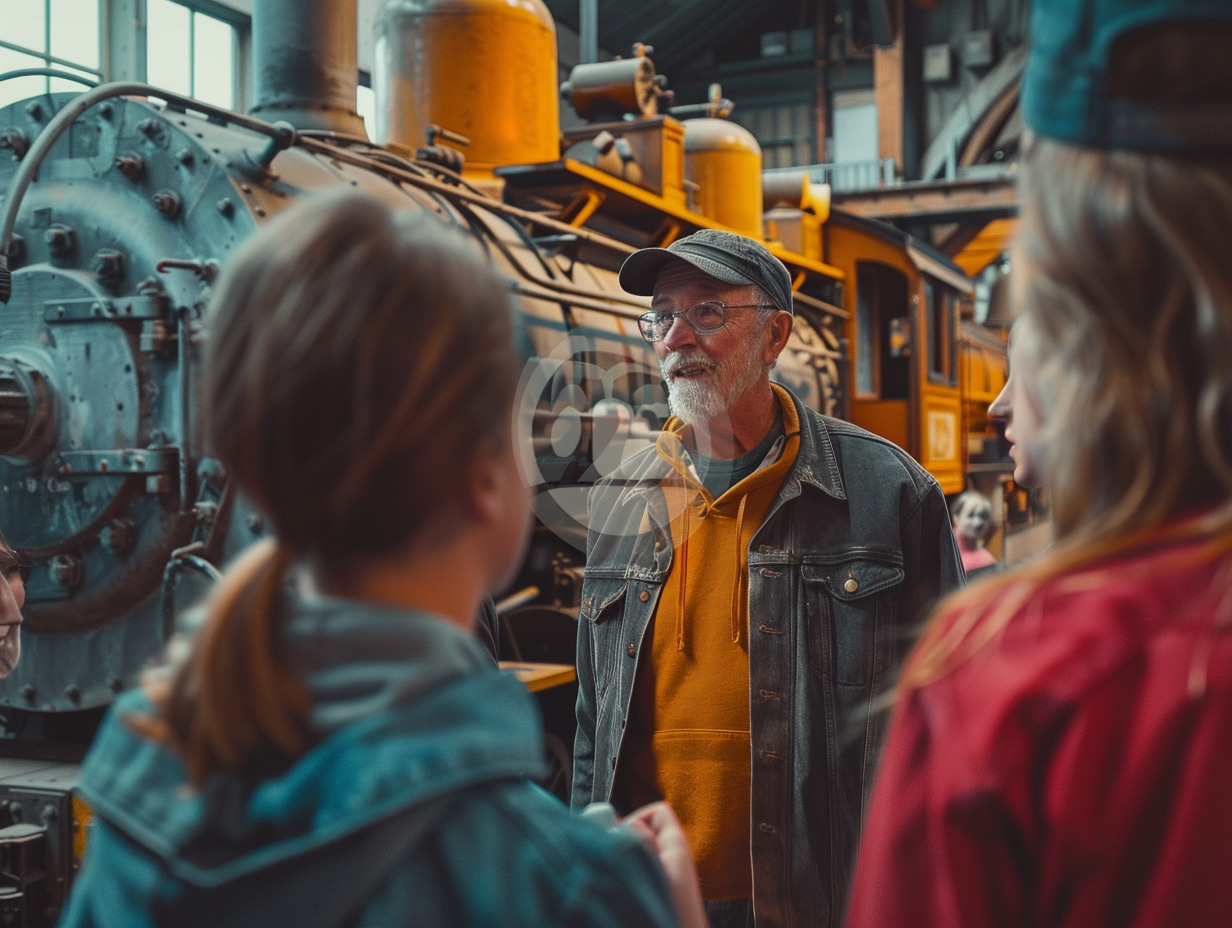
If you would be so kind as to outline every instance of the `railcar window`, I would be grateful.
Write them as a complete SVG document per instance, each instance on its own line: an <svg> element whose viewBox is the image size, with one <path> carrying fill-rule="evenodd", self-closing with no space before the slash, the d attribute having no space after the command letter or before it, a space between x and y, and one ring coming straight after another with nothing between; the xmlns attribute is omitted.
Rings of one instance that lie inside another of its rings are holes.
<svg viewBox="0 0 1232 928"><path fill-rule="evenodd" d="M859 395L870 395L876 392L875 334L878 324L876 313L876 280L871 268L862 264L859 268L857 277L856 364L856 390Z"/></svg>
<svg viewBox="0 0 1232 928"><path fill-rule="evenodd" d="M929 327L928 352L929 376L935 382L954 383L953 352L954 333L953 320L956 296L950 289L934 282L925 280L925 318Z"/></svg>
<svg viewBox="0 0 1232 928"><path fill-rule="evenodd" d="M236 94L237 29L234 24L171 0L147 0L147 76L149 83L222 107L233 108L237 105Z"/></svg>
<svg viewBox="0 0 1232 928"><path fill-rule="evenodd" d="M909 397L912 347L912 333L906 275L895 268L876 262L857 262L856 359L856 393L866 399L901 400Z"/></svg>
<svg viewBox="0 0 1232 928"><path fill-rule="evenodd" d="M0 72L31 68L51 68L79 75L94 84L103 80L100 68L100 0L46 0L39 2L24 0L6 0L0 7L0 21L4 22L0 36ZM76 81L44 76L28 76L0 82L0 106L47 92L80 91L86 86Z"/></svg>

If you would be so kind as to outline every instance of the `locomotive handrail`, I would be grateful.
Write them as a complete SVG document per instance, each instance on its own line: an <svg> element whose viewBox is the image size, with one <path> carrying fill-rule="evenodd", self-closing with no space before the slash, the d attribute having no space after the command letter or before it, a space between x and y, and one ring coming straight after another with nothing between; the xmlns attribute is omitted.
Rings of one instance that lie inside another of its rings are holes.
<svg viewBox="0 0 1232 928"><path fill-rule="evenodd" d="M11 295L11 271L7 263L15 222L24 195L51 147L79 117L97 103L119 96L155 97L174 105L211 115L277 140L286 138L286 124L272 124L239 114L143 83L135 82L110 82L84 92L71 101L50 120L31 145L13 178L5 205L3 223L0 227L0 303L7 303Z"/></svg>
<svg viewBox="0 0 1232 928"><path fill-rule="evenodd" d="M558 220L502 202L480 192L475 192L403 170L378 159L356 154L315 139L301 136L298 143L305 148L374 172L395 176L423 189L466 202L560 232L568 232L593 244L626 254L632 254L637 248L596 232L578 228Z"/></svg>
<svg viewBox="0 0 1232 928"><path fill-rule="evenodd" d="M180 574L187 569L193 570L216 582L222 577L220 571L201 555L205 549L204 543L197 541L173 551L164 567L161 584L160 599L165 634L168 639L174 630L176 613L175 606L175 591Z"/></svg>

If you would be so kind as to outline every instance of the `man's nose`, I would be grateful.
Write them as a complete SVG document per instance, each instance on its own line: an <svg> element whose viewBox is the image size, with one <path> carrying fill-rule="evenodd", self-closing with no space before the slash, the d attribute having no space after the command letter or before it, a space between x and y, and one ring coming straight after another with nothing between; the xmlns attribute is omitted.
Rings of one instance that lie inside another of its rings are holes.
<svg viewBox="0 0 1232 928"><path fill-rule="evenodd" d="M671 325L663 340L665 347L670 351L675 351L684 346L696 344L696 334L682 315L677 315L673 317Z"/></svg>

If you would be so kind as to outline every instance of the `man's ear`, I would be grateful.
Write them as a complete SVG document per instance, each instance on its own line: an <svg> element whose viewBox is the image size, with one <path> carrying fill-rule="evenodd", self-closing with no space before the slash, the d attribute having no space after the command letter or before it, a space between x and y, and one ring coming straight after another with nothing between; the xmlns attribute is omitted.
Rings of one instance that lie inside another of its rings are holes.
<svg viewBox="0 0 1232 928"><path fill-rule="evenodd" d="M792 330L794 317L786 311L779 311L773 315L766 325L767 333L763 348L763 364L768 367L773 364L786 345Z"/></svg>

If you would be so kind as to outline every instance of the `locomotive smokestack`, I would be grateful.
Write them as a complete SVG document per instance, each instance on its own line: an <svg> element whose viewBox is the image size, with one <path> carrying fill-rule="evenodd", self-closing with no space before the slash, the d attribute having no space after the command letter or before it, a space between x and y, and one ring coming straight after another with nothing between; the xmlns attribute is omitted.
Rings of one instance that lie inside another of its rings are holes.
<svg viewBox="0 0 1232 928"><path fill-rule="evenodd" d="M255 102L249 113L271 122L283 119L299 129L327 130L367 138L364 122L355 110L358 79L357 26L357 0L261 0L253 3L253 36L255 75Z"/></svg>

